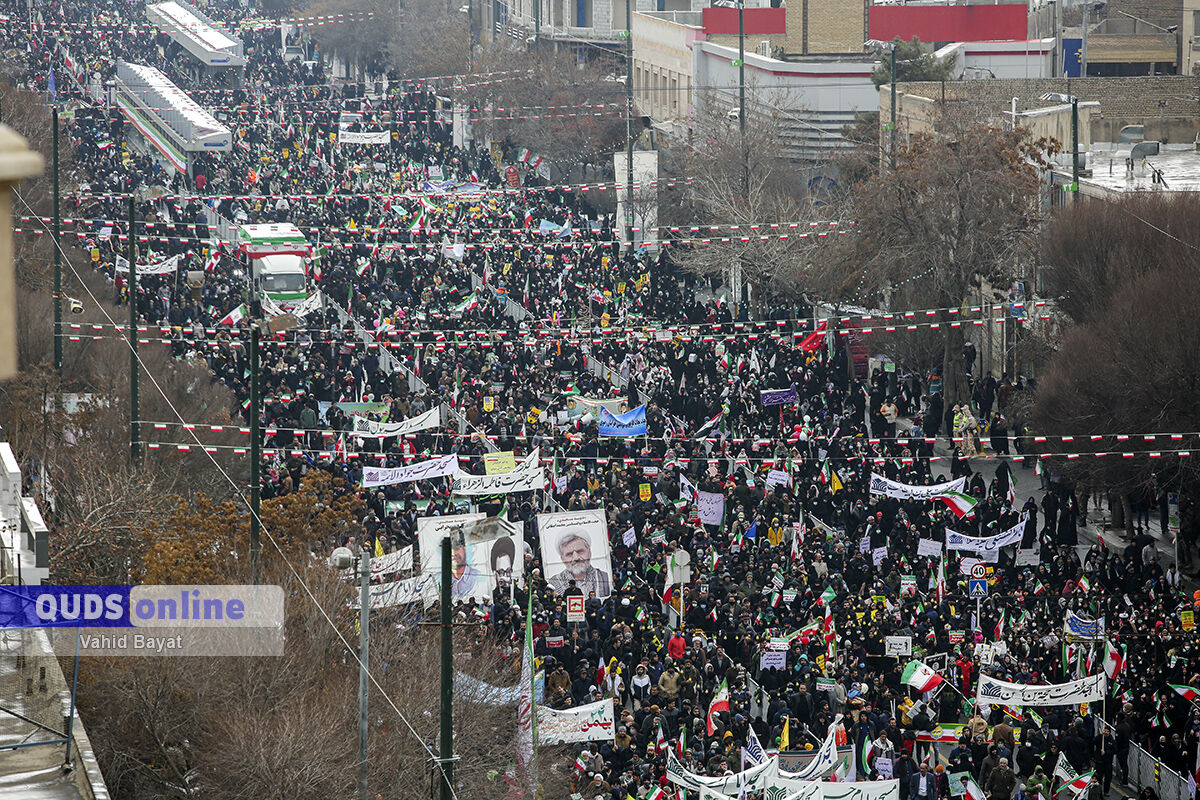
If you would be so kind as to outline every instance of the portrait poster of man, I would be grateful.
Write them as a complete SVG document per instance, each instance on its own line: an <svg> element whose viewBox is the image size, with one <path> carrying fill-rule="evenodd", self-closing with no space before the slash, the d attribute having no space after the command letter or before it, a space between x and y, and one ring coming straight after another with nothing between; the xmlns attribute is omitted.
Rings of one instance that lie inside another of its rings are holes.
<svg viewBox="0 0 1200 800"><path fill-rule="evenodd" d="M487 569L479 570L479 547L466 544L462 530L463 525L485 518L483 513L463 514L417 518L416 529L420 553L421 572L436 578L430 585L440 592L441 566L441 541L447 533L451 533L452 598L456 601L474 597L484 597L490 594L486 576Z"/></svg>
<svg viewBox="0 0 1200 800"><path fill-rule="evenodd" d="M438 517L418 518L417 532L421 555L421 572L435 578L429 584L432 591L440 591L441 567L441 542L446 533L450 534L452 579L451 596L455 601L468 600L490 601L498 582L508 583L523 575L524 558L519 535L511 532L511 526L492 526L484 529L479 525L487 518L482 512Z"/></svg>
<svg viewBox="0 0 1200 800"><path fill-rule="evenodd" d="M586 598L593 591L599 599L607 599L612 594L611 557L604 509L538 514L538 523L544 573L549 584L558 594L565 594L573 582Z"/></svg>

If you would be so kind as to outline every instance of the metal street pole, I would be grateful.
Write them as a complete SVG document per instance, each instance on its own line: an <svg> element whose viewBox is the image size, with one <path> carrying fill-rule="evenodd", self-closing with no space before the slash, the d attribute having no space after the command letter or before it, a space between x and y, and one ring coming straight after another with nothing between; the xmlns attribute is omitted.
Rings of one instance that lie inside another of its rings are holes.
<svg viewBox="0 0 1200 800"><path fill-rule="evenodd" d="M535 54L540 54L540 38L541 16L541 8L542 0L534 0L534 24L535 28L534 35L534 50Z"/></svg>
<svg viewBox="0 0 1200 800"><path fill-rule="evenodd" d="M1076 96L1072 95L1071 100L1072 111L1071 118L1072 148L1072 184L1071 191L1075 192L1076 196L1072 202L1076 202L1078 193L1079 183L1079 173L1080 169L1079 162L1078 114L1078 101Z"/></svg>
<svg viewBox="0 0 1200 800"><path fill-rule="evenodd" d="M890 87L891 105L890 114L891 118L890 122L891 126L890 137L890 167L893 172L896 167L895 158L896 132L896 119L897 113L896 106L897 100L896 77L896 42L893 42L891 48L891 68Z"/></svg>
<svg viewBox="0 0 1200 800"><path fill-rule="evenodd" d="M442 773L441 800L452 800L453 763L453 685L452 666L453 650L452 637L453 633L451 601L452 574L451 539L448 535L442 539L441 586L441 696L440 719L440 756L439 761Z"/></svg>
<svg viewBox="0 0 1200 800"><path fill-rule="evenodd" d="M738 59L739 81L739 128L742 162L742 195L748 200L749 189L748 164L748 155L745 136L746 119L745 100L744 35L744 0L738 0L738 44L739 52ZM736 296L740 297L740 291Z"/></svg>
<svg viewBox="0 0 1200 800"><path fill-rule="evenodd" d="M632 252L633 240L633 133L633 46L631 29L632 23L632 6L635 0L626 0L625 5L627 74L626 79L627 151L625 221L626 237Z"/></svg>
<svg viewBox="0 0 1200 800"><path fill-rule="evenodd" d="M1090 4L1089 0L1084 0L1082 12L1083 17L1081 50L1080 55L1080 78L1087 78L1088 33L1090 20Z"/></svg>
<svg viewBox="0 0 1200 800"><path fill-rule="evenodd" d="M261 303L259 299L259 291L254 272L255 258L249 257L248 270L250 285L250 434L251 441L250 488L251 517L250 522L250 558L253 580L256 585L260 582L261 527L260 515L261 507L260 473L261 469L261 401L259 365Z"/></svg>
<svg viewBox="0 0 1200 800"><path fill-rule="evenodd" d="M59 165L59 114L57 108L52 111L53 152L53 233L55 246L53 248L54 282L54 363L60 382L62 377L63 361L62 322L62 272L61 253L59 249L61 225Z"/></svg>
<svg viewBox="0 0 1200 800"><path fill-rule="evenodd" d="M140 464L140 449L139 418L140 414L139 391L139 371L137 325L137 296L138 292L137 273L137 256L135 222L135 203L132 193L128 199L128 230L127 251L128 269L127 296L129 309L128 332L130 351L130 432L131 460L136 467Z"/></svg>
<svg viewBox="0 0 1200 800"><path fill-rule="evenodd" d="M360 616L359 614L360 634L359 658L360 662L359 707L359 766L358 797L362 800L367 799L368 762L368 700L369 678L368 668L369 650L370 587L370 548L364 541L361 552Z"/></svg>

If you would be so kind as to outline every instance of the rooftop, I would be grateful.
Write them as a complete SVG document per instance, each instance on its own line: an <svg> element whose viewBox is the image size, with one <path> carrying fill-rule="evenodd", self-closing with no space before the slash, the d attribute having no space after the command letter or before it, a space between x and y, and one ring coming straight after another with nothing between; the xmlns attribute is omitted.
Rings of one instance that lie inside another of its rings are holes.
<svg viewBox="0 0 1200 800"><path fill-rule="evenodd" d="M1149 156L1134 163L1131 175L1127 172L1126 159L1130 154L1130 145L1117 145L1118 149L1104 150L1102 145L1098 145L1087 155L1087 165L1091 170L1091 176L1080 178L1080 192L1089 196L1109 196L1119 193L1145 191L1170 192L1200 192L1200 154L1190 145L1161 145L1159 155ZM1055 173L1069 180L1070 170L1058 168ZM1154 183L1154 170L1160 172L1163 183Z"/></svg>
<svg viewBox="0 0 1200 800"><path fill-rule="evenodd" d="M218 27L206 17L186 4L172 0L147 6L147 16L153 22L162 26L164 30L199 59L212 64L242 65L242 43Z"/></svg>

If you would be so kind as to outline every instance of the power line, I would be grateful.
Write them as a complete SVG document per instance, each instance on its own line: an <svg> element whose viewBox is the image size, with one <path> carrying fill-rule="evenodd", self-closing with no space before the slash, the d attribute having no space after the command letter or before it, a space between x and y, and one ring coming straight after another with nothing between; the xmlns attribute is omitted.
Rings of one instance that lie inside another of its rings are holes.
<svg viewBox="0 0 1200 800"><path fill-rule="evenodd" d="M311 590L267 526L260 518L259 522L262 530L276 549L291 574L359 667L365 671L376 688L415 738L426 751L428 756L438 769L442 770L442 761L423 740L389 694L359 658L357 649L350 644ZM176 418L182 424L184 419L171 399L130 341L124 340L142 369ZM55 241L61 257L92 301L111 324L116 325L115 321L91 290L59 243ZM206 451L209 460L233 490L235 494L253 515L253 509L238 485L210 453ZM21 193L14 190L14 194L31 214L36 213ZM194 431L188 431L197 446L204 447ZM136 305L136 297L130 297L129 302ZM452 794L457 798L454 788L450 786Z"/></svg>

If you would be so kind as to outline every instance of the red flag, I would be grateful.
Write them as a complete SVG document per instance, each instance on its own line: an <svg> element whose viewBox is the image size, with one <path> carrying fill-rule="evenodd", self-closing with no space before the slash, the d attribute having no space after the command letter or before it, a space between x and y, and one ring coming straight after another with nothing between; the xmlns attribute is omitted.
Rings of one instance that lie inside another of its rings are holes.
<svg viewBox="0 0 1200 800"><path fill-rule="evenodd" d="M816 329L802 340L800 346L803 351L809 352L817 350L823 342L827 325L827 320L822 320Z"/></svg>

